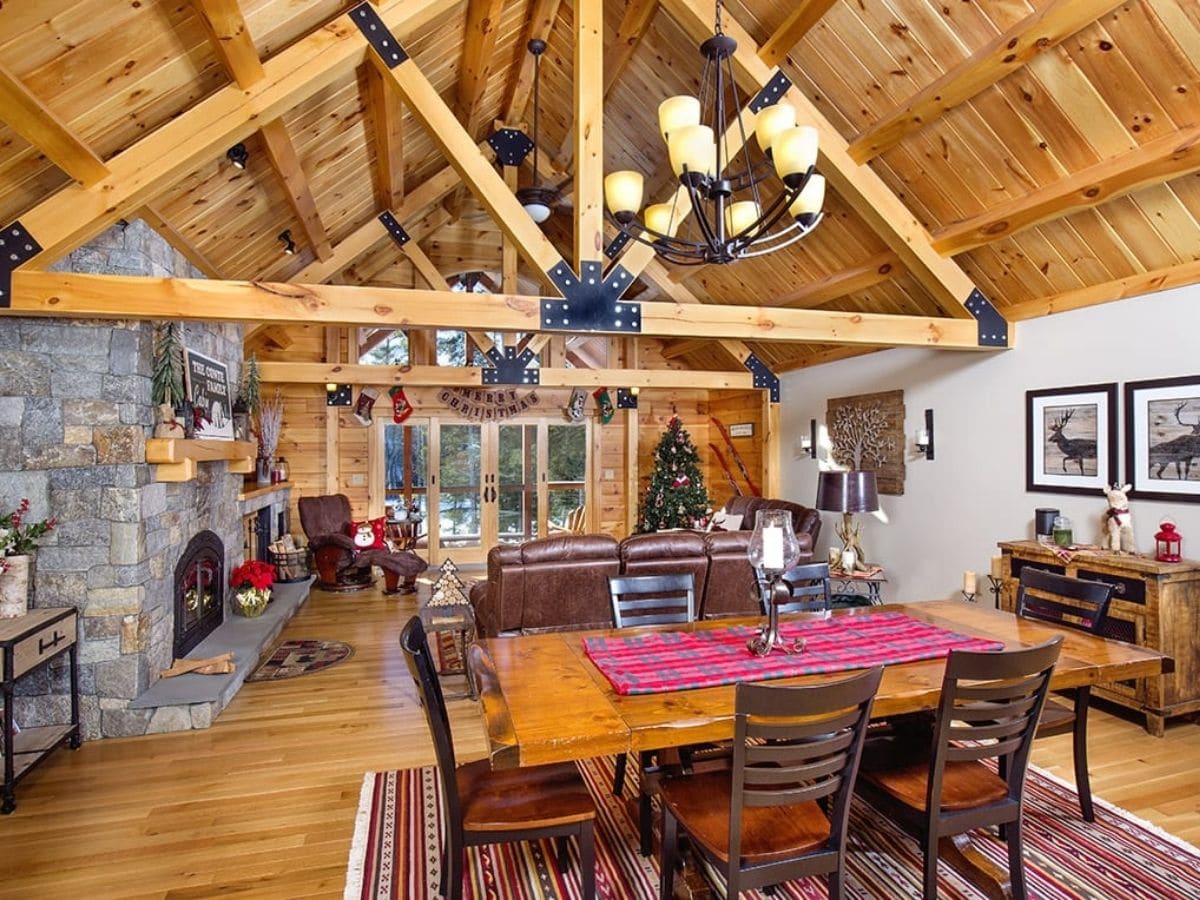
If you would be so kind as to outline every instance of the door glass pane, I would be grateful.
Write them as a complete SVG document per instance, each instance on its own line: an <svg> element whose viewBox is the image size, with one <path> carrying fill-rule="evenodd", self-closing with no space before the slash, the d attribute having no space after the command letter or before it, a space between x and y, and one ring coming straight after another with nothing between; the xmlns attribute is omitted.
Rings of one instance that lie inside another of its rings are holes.
<svg viewBox="0 0 1200 900"><path fill-rule="evenodd" d="M469 425L442 425L440 431L440 458L439 547L446 548L479 547L481 543L481 513L480 496L482 449L481 444L482 426Z"/></svg>
<svg viewBox="0 0 1200 900"><path fill-rule="evenodd" d="M427 487L429 426L425 424L386 424L384 428L385 503L396 517L401 511L427 520Z"/></svg>
<svg viewBox="0 0 1200 900"><path fill-rule="evenodd" d="M537 451L537 425L499 424L498 469L499 495L498 499L499 539L500 543L520 543L536 536L537 520L537 490L536 473Z"/></svg>
<svg viewBox="0 0 1200 900"><path fill-rule="evenodd" d="M547 429L548 471L548 517L550 526L560 528L570 528L586 503L585 487L587 452L587 433L585 425L572 425L552 424Z"/></svg>

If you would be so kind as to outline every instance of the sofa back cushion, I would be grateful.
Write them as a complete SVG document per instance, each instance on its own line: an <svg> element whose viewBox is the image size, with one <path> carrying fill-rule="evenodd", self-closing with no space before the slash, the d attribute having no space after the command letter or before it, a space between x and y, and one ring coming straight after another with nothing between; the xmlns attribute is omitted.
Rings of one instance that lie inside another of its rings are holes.
<svg viewBox="0 0 1200 900"><path fill-rule="evenodd" d="M488 554L488 589L493 621L488 625L496 631L544 631L608 626L611 618L607 579L618 574L620 566L617 541L608 535L564 535L531 541L519 546L496 546Z"/></svg>
<svg viewBox="0 0 1200 900"><path fill-rule="evenodd" d="M703 535L709 564L706 585L699 607L699 618L716 618L732 616L751 616L760 614L757 580L746 553L752 532L744 531L712 532Z"/></svg>
<svg viewBox="0 0 1200 900"><path fill-rule="evenodd" d="M708 576L708 561L703 535L697 532L683 530L634 535L626 538L620 544L621 574L631 576L679 574L689 574L693 575L694 595L698 609Z"/></svg>

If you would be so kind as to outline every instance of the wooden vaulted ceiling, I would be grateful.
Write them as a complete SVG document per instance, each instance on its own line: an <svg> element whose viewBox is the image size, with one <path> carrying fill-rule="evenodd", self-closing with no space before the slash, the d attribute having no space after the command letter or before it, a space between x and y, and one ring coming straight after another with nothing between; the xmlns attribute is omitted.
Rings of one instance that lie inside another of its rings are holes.
<svg viewBox="0 0 1200 900"><path fill-rule="evenodd" d="M963 316L961 284L973 284L1014 321L1200 279L1200 10L1191 0L987 0L947 3L942 0L743 0L726 4L727 30L742 42L741 85L748 96L777 64L828 124L824 146L844 162L821 161L834 186L818 232L786 251L732 265L672 269L651 262L641 299L941 317ZM33 265L43 267L122 216L142 214L211 277L424 288L429 275L501 270L502 236L389 81L364 55L339 49L348 3L332 0L40 0L0 6L0 222L53 223L54 241ZM530 36L543 37L541 147L544 176L573 190L574 4L557 0L413 1L396 34L425 77L478 142L499 123L532 123ZM673 190L654 116L660 98L697 89L697 37L707 25L691 0L630 0L604 4L604 169L635 168L647 174L647 197L662 200ZM775 369L807 365L864 348L751 340L749 347ZM665 354L697 367L727 368L740 347L692 338L667 343ZM182 164L150 156L148 137L173 128L196 138ZM570 196L544 229L566 260L574 259ZM391 208L418 243L408 254L395 246L375 218ZM224 151L240 138L251 154L246 170L233 168ZM254 118L237 109L238 90L256 86ZM277 235L287 227L300 245L296 256L283 256ZM121 182L119 203L99 189L110 177ZM74 183L85 192L68 205L63 190ZM522 284L542 280L523 259Z"/></svg>

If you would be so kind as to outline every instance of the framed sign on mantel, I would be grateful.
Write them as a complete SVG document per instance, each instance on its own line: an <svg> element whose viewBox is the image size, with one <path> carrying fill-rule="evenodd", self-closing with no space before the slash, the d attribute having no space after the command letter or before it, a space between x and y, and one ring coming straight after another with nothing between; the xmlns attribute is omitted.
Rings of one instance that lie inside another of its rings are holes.
<svg viewBox="0 0 1200 900"><path fill-rule="evenodd" d="M234 437L231 411L232 403L229 390L227 371L225 364L203 354L184 348L186 389L195 421L195 438L233 441Z"/></svg>
<svg viewBox="0 0 1200 900"><path fill-rule="evenodd" d="M1132 485L1132 494L1138 498L1200 503L1200 375L1125 383L1126 451L1126 481Z"/></svg>
<svg viewBox="0 0 1200 900"><path fill-rule="evenodd" d="M1097 494L1117 478L1117 387L1114 383L1026 391L1026 436L1027 490L1056 493Z"/></svg>

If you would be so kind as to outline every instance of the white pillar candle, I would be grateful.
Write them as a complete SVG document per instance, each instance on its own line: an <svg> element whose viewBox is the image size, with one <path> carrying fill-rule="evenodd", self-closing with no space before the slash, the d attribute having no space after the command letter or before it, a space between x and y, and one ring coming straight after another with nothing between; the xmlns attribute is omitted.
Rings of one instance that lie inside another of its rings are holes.
<svg viewBox="0 0 1200 900"><path fill-rule="evenodd" d="M762 534L763 546L762 565L764 569L773 570L783 570L783 533L782 528L775 526L768 526L763 528Z"/></svg>
<svg viewBox="0 0 1200 900"><path fill-rule="evenodd" d="M962 589L965 593L972 594L976 593L976 573L973 571L964 571L962 585L963 583Z"/></svg>

